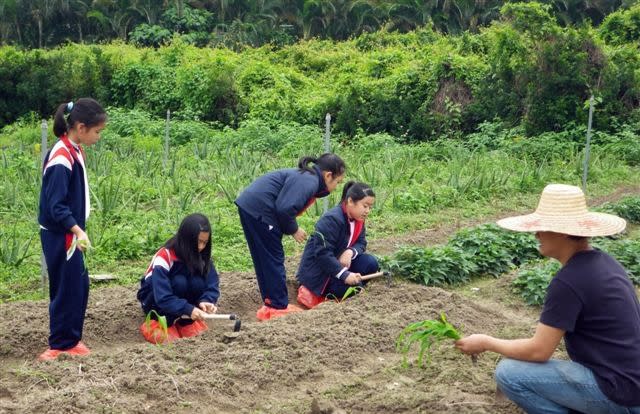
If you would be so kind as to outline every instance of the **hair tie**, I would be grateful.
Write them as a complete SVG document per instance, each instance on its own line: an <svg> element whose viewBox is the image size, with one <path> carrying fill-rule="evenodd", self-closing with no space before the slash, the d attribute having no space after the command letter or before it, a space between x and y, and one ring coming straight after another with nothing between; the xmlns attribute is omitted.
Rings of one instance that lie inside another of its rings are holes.
<svg viewBox="0 0 640 414"><path fill-rule="evenodd" d="M71 101L67 103L66 107L67 113L70 113L72 110L74 106L74 105L73 101Z"/></svg>

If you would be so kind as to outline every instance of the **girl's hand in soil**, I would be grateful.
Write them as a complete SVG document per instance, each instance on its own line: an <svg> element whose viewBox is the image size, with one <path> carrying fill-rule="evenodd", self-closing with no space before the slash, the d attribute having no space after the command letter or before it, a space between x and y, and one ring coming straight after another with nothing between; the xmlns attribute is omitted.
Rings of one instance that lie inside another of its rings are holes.
<svg viewBox="0 0 640 414"><path fill-rule="evenodd" d="M487 351L487 344L490 337L487 335L479 334L475 334L463 338L455 342L455 347L465 354L474 355Z"/></svg>
<svg viewBox="0 0 640 414"><path fill-rule="evenodd" d="M361 274L359 273L352 273L345 279L345 283L349 285L358 285L360 282L361 284Z"/></svg>
<svg viewBox="0 0 640 414"><path fill-rule="evenodd" d="M340 255L339 260L340 264L345 267L348 268L351 266L351 262L353 257L353 250L349 249L347 249Z"/></svg>
<svg viewBox="0 0 640 414"><path fill-rule="evenodd" d="M191 319L195 321L198 320L204 320L206 314L205 313L205 312L197 307L194 307L192 312L190 316Z"/></svg>
<svg viewBox="0 0 640 414"><path fill-rule="evenodd" d="M292 235L296 242L301 243L305 241L307 237L307 233L300 227L299 227L296 232Z"/></svg>
<svg viewBox="0 0 640 414"><path fill-rule="evenodd" d="M217 307L215 304L207 302L202 302L197 306L205 312L209 314L212 314L217 312Z"/></svg>

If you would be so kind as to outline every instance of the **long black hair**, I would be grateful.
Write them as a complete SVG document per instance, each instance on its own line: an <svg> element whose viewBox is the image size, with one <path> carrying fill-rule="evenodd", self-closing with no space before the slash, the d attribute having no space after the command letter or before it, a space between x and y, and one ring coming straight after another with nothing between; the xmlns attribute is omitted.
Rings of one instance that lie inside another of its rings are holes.
<svg viewBox="0 0 640 414"><path fill-rule="evenodd" d="M331 172L333 177L337 177L342 175L345 173L346 167L345 163L338 155L331 153L323 153L320 157L316 158L308 156L301 157L298 164L298 168L302 171L314 172L309 166L310 163L314 163L322 172L327 171Z"/></svg>
<svg viewBox="0 0 640 414"><path fill-rule="evenodd" d="M82 123L91 128L107 121L107 117L106 112L98 102L91 98L81 98L74 102L64 103L59 105L54 116L54 124L53 129L55 137L60 137L68 132L69 129L74 127L75 123Z"/></svg>
<svg viewBox="0 0 640 414"><path fill-rule="evenodd" d="M207 217L202 214L195 213L185 217L181 223L177 232L174 236L165 243L166 248L173 249L176 255L180 260L184 261L191 274L198 275L206 277L211 267L211 226ZM198 237L200 232L209 232L209 237L208 242L202 252L198 252Z"/></svg>
<svg viewBox="0 0 640 414"><path fill-rule="evenodd" d="M361 200L368 196L375 197L375 193L369 185L361 182L349 181L344 186L341 199L341 202L345 202L349 198L356 202Z"/></svg>

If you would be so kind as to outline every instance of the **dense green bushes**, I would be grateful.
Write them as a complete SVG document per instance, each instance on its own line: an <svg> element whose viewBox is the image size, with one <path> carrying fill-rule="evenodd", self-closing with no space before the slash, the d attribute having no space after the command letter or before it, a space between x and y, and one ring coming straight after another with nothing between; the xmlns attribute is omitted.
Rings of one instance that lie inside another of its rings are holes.
<svg viewBox="0 0 640 414"><path fill-rule="evenodd" d="M583 105L592 92L602 98L596 110L596 129L612 130L640 105L640 58L635 44L606 44L599 38L612 39L609 32L558 26L545 7L537 3L509 3L502 8L503 19L475 34L467 33L457 36L445 36L426 28L405 34L378 32L340 43L312 40L274 50L267 46L238 53L225 49L197 48L176 37L170 45L152 49L139 49L120 43L99 46L69 45L53 50L21 51L11 47L0 48L0 127L34 110L44 117L51 114L58 103L82 96L92 95L107 105L143 110L162 117L168 108L182 118L205 120L235 127L245 119L261 119L273 126L282 123L321 124L327 111L333 115L334 130L348 134L385 132L408 141L460 136L473 131L483 122L498 119L513 125L523 123L527 135L563 130L573 122L584 125L587 113Z"/></svg>
<svg viewBox="0 0 640 414"><path fill-rule="evenodd" d="M623 218L630 223L640 224L640 197L626 197L614 203L607 203L602 206L600 210L617 215Z"/></svg>
<svg viewBox="0 0 640 414"><path fill-rule="evenodd" d="M600 32L603 39L612 44L619 45L629 43L634 43L637 45L640 40L640 4L636 4L627 10L620 10L610 14L606 17L601 26Z"/></svg>

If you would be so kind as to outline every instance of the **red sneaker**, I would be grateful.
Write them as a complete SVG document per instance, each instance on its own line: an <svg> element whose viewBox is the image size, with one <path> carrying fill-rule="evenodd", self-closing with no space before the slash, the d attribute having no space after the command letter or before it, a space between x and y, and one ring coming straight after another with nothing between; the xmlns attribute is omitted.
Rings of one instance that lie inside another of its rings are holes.
<svg viewBox="0 0 640 414"><path fill-rule="evenodd" d="M303 285L299 286L297 296L297 301L306 307L311 309L321 303L327 301L327 298L322 296L318 296L310 290Z"/></svg>
<svg viewBox="0 0 640 414"><path fill-rule="evenodd" d="M185 338L186 337L193 337L199 335L208 330L207 324L203 321L194 321L193 323L186 325L180 326L182 325L177 325L176 327L181 337Z"/></svg>
<svg viewBox="0 0 640 414"><path fill-rule="evenodd" d="M63 351L65 353L74 356L85 356L90 354L91 352L89 349L83 342L79 341L76 345L76 346L67 350Z"/></svg>
<svg viewBox="0 0 640 414"><path fill-rule="evenodd" d="M39 355L38 360L45 361L49 361L56 360L58 356L64 353L73 356L88 356L91 352L87 346L83 342L79 341L74 347L66 350L53 349L49 348L41 354Z"/></svg>
<svg viewBox="0 0 640 414"><path fill-rule="evenodd" d="M38 360L43 361L51 361L57 359L57 358L60 354L64 352L64 351L56 349L52 349L50 348L46 350L43 353L38 356Z"/></svg>
<svg viewBox="0 0 640 414"><path fill-rule="evenodd" d="M167 332L164 332L163 328L160 325L157 320L150 320L149 323L143 322L140 327L140 331L144 338L149 342L153 344L159 344L172 342L180 338L180 334L175 326L168 327Z"/></svg>
<svg viewBox="0 0 640 414"><path fill-rule="evenodd" d="M303 309L295 305L290 304L284 309L278 309L270 307L271 306L264 305L257 311L256 316L259 320L264 321L274 318L280 317L290 313L299 312L303 311Z"/></svg>

